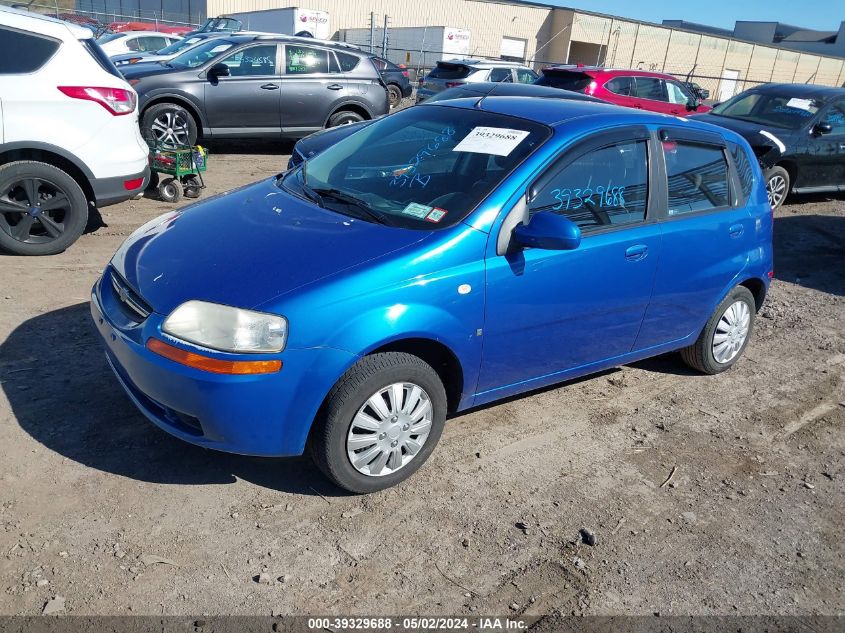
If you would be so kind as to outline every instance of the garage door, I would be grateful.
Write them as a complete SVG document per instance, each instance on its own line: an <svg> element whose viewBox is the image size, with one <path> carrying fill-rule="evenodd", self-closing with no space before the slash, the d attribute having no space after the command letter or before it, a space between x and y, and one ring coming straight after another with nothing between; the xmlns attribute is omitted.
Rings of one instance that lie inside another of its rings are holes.
<svg viewBox="0 0 845 633"><path fill-rule="evenodd" d="M525 57L526 40L517 38L502 37L500 52L500 57L505 60L518 61L524 61Z"/></svg>

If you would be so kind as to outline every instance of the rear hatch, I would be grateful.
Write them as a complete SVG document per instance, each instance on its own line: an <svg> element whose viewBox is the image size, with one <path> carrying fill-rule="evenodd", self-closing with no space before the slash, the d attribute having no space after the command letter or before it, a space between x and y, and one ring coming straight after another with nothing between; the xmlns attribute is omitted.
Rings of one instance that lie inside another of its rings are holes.
<svg viewBox="0 0 845 633"><path fill-rule="evenodd" d="M465 64L445 62L437 62L437 64L424 79L421 87L432 92L439 92L465 83L464 80L471 75L474 69Z"/></svg>
<svg viewBox="0 0 845 633"><path fill-rule="evenodd" d="M586 72L576 70L556 69L550 68L548 69L542 69L542 75L535 83L538 85L542 85L575 92L584 93L590 84L595 78Z"/></svg>

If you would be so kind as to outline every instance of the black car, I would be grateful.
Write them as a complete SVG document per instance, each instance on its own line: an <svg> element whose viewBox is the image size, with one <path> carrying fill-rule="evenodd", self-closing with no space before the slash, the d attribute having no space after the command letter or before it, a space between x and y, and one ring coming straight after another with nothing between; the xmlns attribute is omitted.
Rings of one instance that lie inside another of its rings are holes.
<svg viewBox="0 0 845 633"><path fill-rule="evenodd" d="M409 77L409 72L407 69L375 55L371 55L370 58L373 64L379 71L388 89L390 107L392 108L397 106L403 98L409 97L412 93L412 87Z"/></svg>
<svg viewBox="0 0 845 633"><path fill-rule="evenodd" d="M770 84L752 88L716 106L710 113L694 116L699 119L736 131L744 137L752 147L763 169L770 202L773 208L780 206L789 193L801 193L845 191L845 89L801 84Z"/></svg>
<svg viewBox="0 0 845 633"><path fill-rule="evenodd" d="M566 90L530 84L490 82L479 82L459 86L437 93L419 105L429 105L441 101L462 98L480 98L493 94L497 96L521 96L543 98L553 98L606 103L605 101L594 97ZM373 121L365 121L359 123L317 132L298 141L294 147L287 168L293 168L305 159L310 158L369 124Z"/></svg>
<svg viewBox="0 0 845 633"><path fill-rule="evenodd" d="M389 111L387 87L367 54L346 45L282 35L234 35L211 38L165 63L136 63L121 71L138 93L141 130L146 140L161 145L193 145L201 134L204 138L299 138L321 129L367 120Z"/></svg>

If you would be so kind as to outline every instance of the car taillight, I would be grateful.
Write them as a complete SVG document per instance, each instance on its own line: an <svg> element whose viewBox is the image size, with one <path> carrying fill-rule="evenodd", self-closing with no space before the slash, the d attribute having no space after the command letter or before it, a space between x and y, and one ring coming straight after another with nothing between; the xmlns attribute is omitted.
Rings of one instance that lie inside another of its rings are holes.
<svg viewBox="0 0 845 633"><path fill-rule="evenodd" d="M103 87L65 86L59 86L58 89L64 94L72 98L93 101L98 103L115 116L125 115L134 112L136 104L136 95L133 91L124 89Z"/></svg>
<svg viewBox="0 0 845 633"><path fill-rule="evenodd" d="M449 88L460 86L465 84L465 82L450 82L448 81L444 83L446 87Z"/></svg>
<svg viewBox="0 0 845 633"><path fill-rule="evenodd" d="M403 70L402 73L403 76L408 77L409 77L409 71L405 70Z"/></svg>

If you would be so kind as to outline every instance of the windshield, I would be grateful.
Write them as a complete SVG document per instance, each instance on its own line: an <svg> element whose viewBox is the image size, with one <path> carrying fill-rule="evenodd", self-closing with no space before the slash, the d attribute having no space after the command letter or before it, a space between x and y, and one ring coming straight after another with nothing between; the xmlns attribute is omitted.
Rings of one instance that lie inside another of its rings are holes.
<svg viewBox="0 0 845 633"><path fill-rule="evenodd" d="M717 106L712 110L712 114L725 117L791 129L798 129L810 122L822 105L817 100L751 92L753 93L743 93Z"/></svg>
<svg viewBox="0 0 845 633"><path fill-rule="evenodd" d="M178 40L168 46L157 51L157 55L169 55L177 53L203 40L203 38L195 37L190 37Z"/></svg>
<svg viewBox="0 0 845 633"><path fill-rule="evenodd" d="M214 38L190 48L174 58L169 62L172 66L177 67L192 68L200 66L219 55L234 45L236 43L220 38Z"/></svg>
<svg viewBox="0 0 845 633"><path fill-rule="evenodd" d="M433 105L405 110L379 120L333 145L284 177L283 186L289 191L332 210L368 221L421 230L439 229L460 222L519 164L549 137L551 129L539 123L478 110Z"/></svg>

